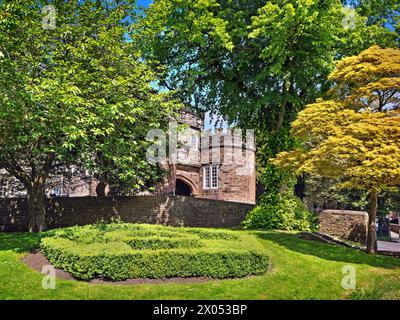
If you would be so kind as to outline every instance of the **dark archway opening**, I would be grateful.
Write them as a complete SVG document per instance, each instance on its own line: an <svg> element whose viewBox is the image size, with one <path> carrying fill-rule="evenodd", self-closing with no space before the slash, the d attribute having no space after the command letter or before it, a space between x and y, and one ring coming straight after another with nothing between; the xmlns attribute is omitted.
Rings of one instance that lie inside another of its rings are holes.
<svg viewBox="0 0 400 320"><path fill-rule="evenodd" d="M180 180L176 180L175 193L175 195L185 196L189 196L191 195L191 191L190 186L185 183L184 182Z"/></svg>

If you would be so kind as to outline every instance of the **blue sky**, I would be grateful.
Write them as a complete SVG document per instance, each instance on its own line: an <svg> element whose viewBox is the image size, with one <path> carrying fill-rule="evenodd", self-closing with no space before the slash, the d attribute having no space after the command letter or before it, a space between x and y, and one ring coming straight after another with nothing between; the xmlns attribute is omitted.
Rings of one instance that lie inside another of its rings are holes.
<svg viewBox="0 0 400 320"><path fill-rule="evenodd" d="M139 5L148 7L150 3L151 4L153 1L151 0L139 0L137 1L138 5Z"/></svg>

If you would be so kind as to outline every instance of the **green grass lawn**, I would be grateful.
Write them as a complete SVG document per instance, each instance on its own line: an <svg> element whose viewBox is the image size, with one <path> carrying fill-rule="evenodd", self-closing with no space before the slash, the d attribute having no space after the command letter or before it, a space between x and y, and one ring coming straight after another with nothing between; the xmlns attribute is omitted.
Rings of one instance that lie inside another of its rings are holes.
<svg viewBox="0 0 400 320"><path fill-rule="evenodd" d="M0 233L0 299L400 299L400 259L381 256L370 256L352 249L299 239L296 234L280 232L259 232L237 231L247 233L256 238L267 251L271 259L272 269L265 275L233 280L216 280L208 283L186 284L146 284L140 285L94 284L70 280L57 280L56 289L47 291L41 287L42 275L26 266L19 261L30 249L37 246L39 239L38 235ZM347 265L352 265L356 268L357 290L344 290L341 286L342 268Z"/></svg>

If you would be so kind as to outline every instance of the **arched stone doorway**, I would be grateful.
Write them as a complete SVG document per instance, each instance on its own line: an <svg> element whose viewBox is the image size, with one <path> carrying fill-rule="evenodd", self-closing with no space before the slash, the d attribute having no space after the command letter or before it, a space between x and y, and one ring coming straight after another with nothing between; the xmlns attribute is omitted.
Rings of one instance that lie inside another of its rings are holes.
<svg viewBox="0 0 400 320"><path fill-rule="evenodd" d="M191 190L190 185L179 179L176 180L175 191L175 195L185 196L189 196L192 194Z"/></svg>

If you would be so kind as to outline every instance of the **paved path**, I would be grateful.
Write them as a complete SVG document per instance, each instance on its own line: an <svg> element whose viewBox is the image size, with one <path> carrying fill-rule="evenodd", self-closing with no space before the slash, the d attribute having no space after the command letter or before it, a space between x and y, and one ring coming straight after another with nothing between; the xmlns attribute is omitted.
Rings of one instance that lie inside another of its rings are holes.
<svg viewBox="0 0 400 320"><path fill-rule="evenodd" d="M383 251L400 252L400 239L398 234L391 232L392 241L378 241L378 251Z"/></svg>
<svg viewBox="0 0 400 320"><path fill-rule="evenodd" d="M378 241L378 251L385 251L396 252L400 252L400 243L396 242L380 241Z"/></svg>

